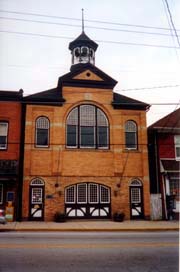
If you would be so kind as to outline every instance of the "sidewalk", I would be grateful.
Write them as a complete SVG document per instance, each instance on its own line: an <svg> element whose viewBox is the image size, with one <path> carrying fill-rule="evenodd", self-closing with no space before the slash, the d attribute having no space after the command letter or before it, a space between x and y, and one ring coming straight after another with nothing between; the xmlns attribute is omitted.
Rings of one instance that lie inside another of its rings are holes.
<svg viewBox="0 0 180 272"><path fill-rule="evenodd" d="M179 230L179 221L144 221L146 220L135 221L125 220L124 222L104 221L78 221L68 221L63 223L47 222L34 222L30 221L26 222L9 222L4 225L0 224L0 232L7 231L170 231Z"/></svg>

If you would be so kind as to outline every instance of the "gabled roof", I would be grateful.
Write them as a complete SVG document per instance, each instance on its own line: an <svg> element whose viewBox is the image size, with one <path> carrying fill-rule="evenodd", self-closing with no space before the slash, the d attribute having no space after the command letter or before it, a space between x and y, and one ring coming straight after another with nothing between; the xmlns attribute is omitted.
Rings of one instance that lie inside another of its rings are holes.
<svg viewBox="0 0 180 272"><path fill-rule="evenodd" d="M159 129L164 131L165 130L169 130L169 129L171 130L180 129L180 108L176 110L169 114L152 124L149 128L150 129L157 129L157 130Z"/></svg>
<svg viewBox="0 0 180 272"><path fill-rule="evenodd" d="M112 104L115 110L116 109L126 109L143 110L148 110L150 107L150 105L140 101L133 99L117 93L114 93L113 95L113 99Z"/></svg>
<svg viewBox="0 0 180 272"><path fill-rule="evenodd" d="M57 87L58 88L51 89L44 91L40 92L30 95L27 96L23 98L23 101L26 103L40 104L55 105L62 105L65 101L62 96L62 90Z"/></svg>
<svg viewBox="0 0 180 272"><path fill-rule="evenodd" d="M22 99L23 94L23 90L21 89L18 91L0 91L0 101L21 101Z"/></svg>
<svg viewBox="0 0 180 272"><path fill-rule="evenodd" d="M113 89L114 87L117 83L118 82L111 77L95 66L90 63L86 63L84 64L81 63L71 66L71 71L68 73L60 77L58 82L58 86L77 86L81 87L100 88L104 88ZM88 70L95 74L96 75L102 79L100 80L89 80L88 78L86 79L75 79L76 76L81 73L87 70Z"/></svg>

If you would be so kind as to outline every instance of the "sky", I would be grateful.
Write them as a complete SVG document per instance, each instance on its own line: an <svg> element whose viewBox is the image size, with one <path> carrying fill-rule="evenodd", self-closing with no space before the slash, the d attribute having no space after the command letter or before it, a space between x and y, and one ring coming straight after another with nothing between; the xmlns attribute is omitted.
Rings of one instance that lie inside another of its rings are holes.
<svg viewBox="0 0 180 272"><path fill-rule="evenodd" d="M97 42L99 46L96 52L96 66L113 78L118 81L114 91L126 96L151 104L150 109L147 113L147 125L150 125L171 112L180 107L180 35L180 0L174 0L93 0L30 0L0 0L0 90L17 91L22 88L25 95L36 93L56 87L59 77L69 72L71 64L71 54L68 48L69 43L81 34L82 28L82 7L84 11L84 17L85 33L93 40ZM167 2L169 7L169 13L167 7Z"/></svg>

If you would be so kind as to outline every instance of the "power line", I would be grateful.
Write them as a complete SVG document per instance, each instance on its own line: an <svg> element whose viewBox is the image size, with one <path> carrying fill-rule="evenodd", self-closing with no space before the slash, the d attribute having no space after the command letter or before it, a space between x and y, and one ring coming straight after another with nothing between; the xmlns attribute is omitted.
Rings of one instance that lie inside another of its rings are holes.
<svg viewBox="0 0 180 272"><path fill-rule="evenodd" d="M149 44L141 43L134 43L118 41L113 41L99 40L95 40L96 42L105 43L115 44L128 45L136 46L153 47L159 48L174 49L180 49L179 47L170 46L166 45ZM72 40L75 39L72 37L61 36L55 35L37 34L38 33L22 32L6 30L0 30L1 33L6 33L11 34L22 35L38 37L51 38L56 38Z"/></svg>
<svg viewBox="0 0 180 272"><path fill-rule="evenodd" d="M171 27L171 25L168 14L165 2L163 1L165 0L162 0L163 3L166 16L170 30L170 32L174 46L176 46L175 39L175 35L174 37L173 31ZM179 56L177 50L175 49L176 56L178 61L180 61L179 58Z"/></svg>
<svg viewBox="0 0 180 272"><path fill-rule="evenodd" d="M148 87L136 88L127 89L123 89L120 91L118 92L124 91L122 92L127 91L144 90L146 90L150 89L148 90L163 88L173 88L180 87L180 85L178 84L176 85L171 85L157 86Z"/></svg>
<svg viewBox="0 0 180 272"><path fill-rule="evenodd" d="M168 28L152 26L143 25L131 24L122 23L106 21L94 20L87 20L87 19L84 21L88 22L104 24L116 25L123 26L131 27L144 28L154 29L163 30L169 31L170 29ZM4 10L0 10L0 12L15 14L23 15L34 16L50 18L58 19L69 20L81 21L81 19L70 17L65 17L52 15L48 15L36 13L19 12L15 11ZM180 31L179 29L178 31Z"/></svg>
<svg viewBox="0 0 180 272"><path fill-rule="evenodd" d="M137 31L125 29L110 28L100 27L90 26L86 26L86 28L95 29L110 31L114 31L130 33L141 34L149 35L166 36L171 36L171 34L165 33L153 32ZM10 20L21 21L35 23L46 24L55 25L59 25L75 27L81 28L83 26L79 25L78 25L67 23L54 22L46 21L33 20L27 19L16 18L8 17L1 16L0 19Z"/></svg>
<svg viewBox="0 0 180 272"><path fill-rule="evenodd" d="M180 41L175 27L172 16L169 5L167 0L164 0L165 4L166 2L167 9L170 19L174 32L177 39L177 41L180 48Z"/></svg>

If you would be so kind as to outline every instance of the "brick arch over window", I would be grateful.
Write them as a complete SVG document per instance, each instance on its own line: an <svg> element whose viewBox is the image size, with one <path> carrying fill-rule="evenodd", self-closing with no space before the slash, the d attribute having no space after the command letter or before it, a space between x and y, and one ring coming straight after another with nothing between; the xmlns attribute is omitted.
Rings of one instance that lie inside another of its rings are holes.
<svg viewBox="0 0 180 272"><path fill-rule="evenodd" d="M48 147L49 145L49 133L50 123L48 118L44 116L41 116L36 119L35 130L36 128L35 135L35 143L36 147Z"/></svg>
<svg viewBox="0 0 180 272"><path fill-rule="evenodd" d="M128 149L137 150L138 148L137 135L137 131L138 131L136 122L132 121L133 120L128 120L127 122L126 120L125 127L125 148Z"/></svg>
<svg viewBox="0 0 180 272"><path fill-rule="evenodd" d="M107 117L101 109L94 105L87 104L83 104L75 107L70 112L67 118L66 123L66 146L69 148L88 148L105 149L109 149L109 122Z"/></svg>

